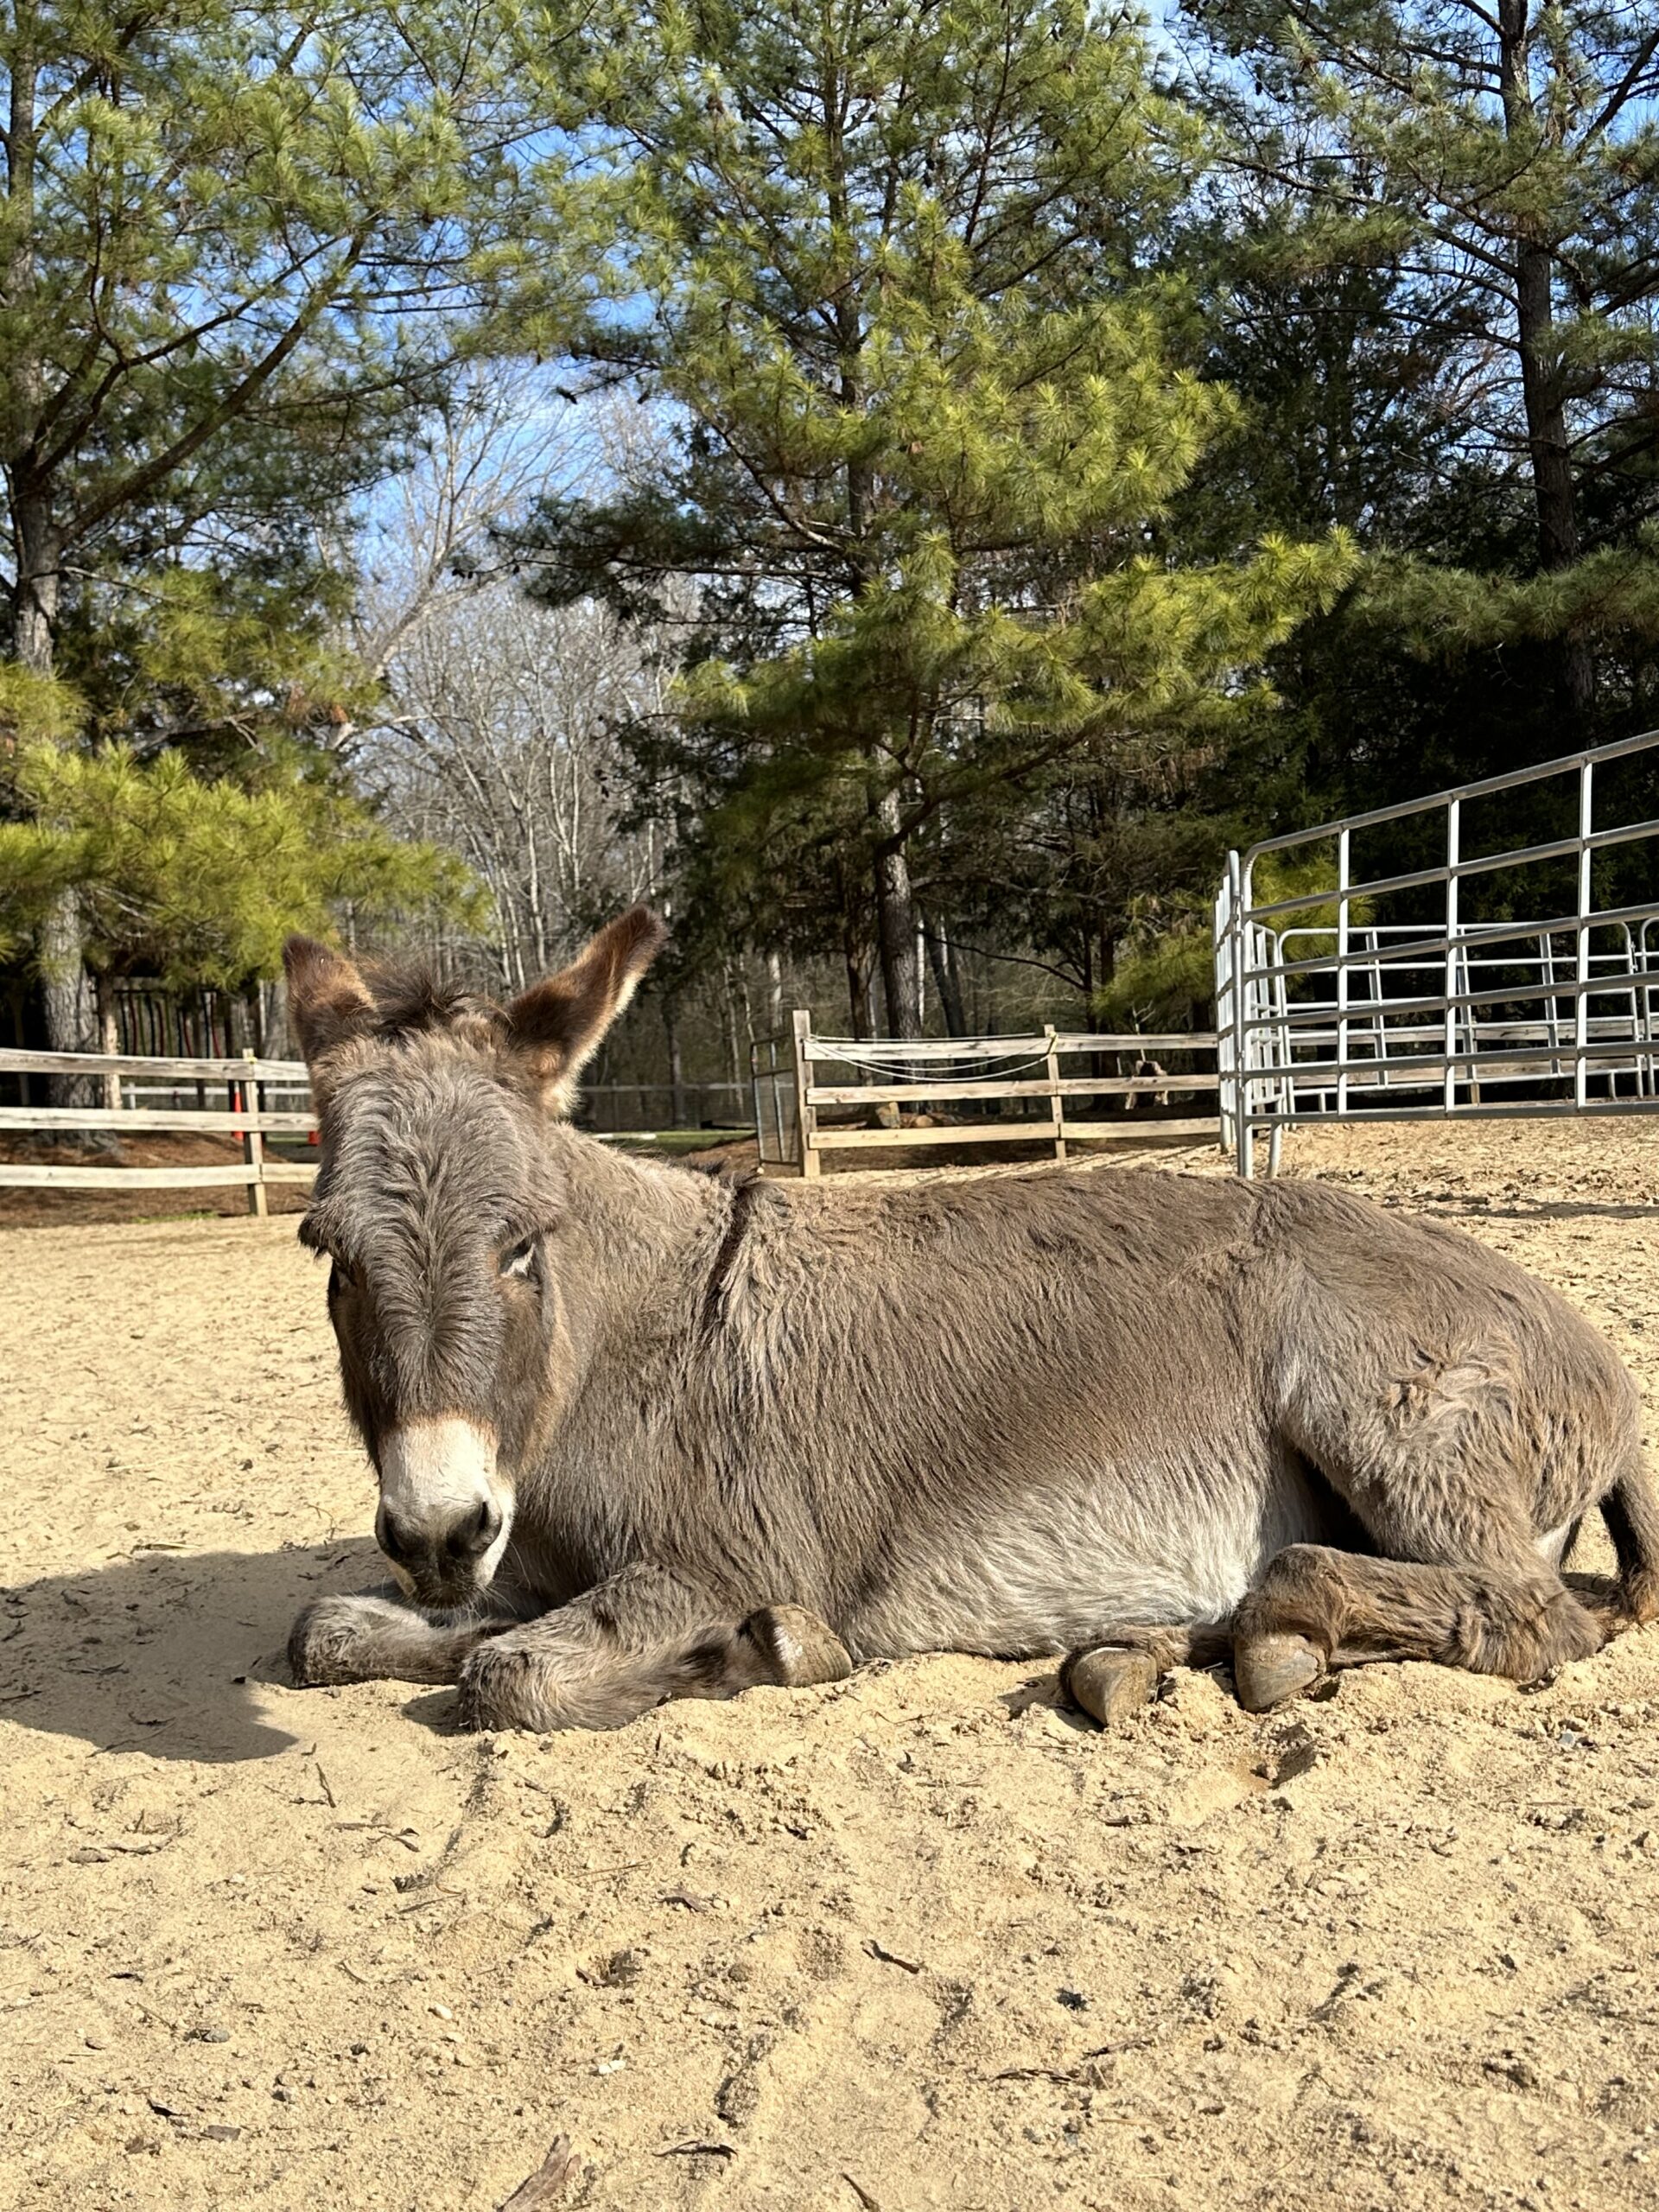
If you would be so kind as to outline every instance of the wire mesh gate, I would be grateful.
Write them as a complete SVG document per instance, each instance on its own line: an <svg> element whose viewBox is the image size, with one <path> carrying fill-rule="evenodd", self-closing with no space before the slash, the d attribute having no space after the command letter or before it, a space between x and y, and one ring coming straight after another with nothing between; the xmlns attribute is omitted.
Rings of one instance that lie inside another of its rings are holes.
<svg viewBox="0 0 1659 2212"><path fill-rule="evenodd" d="M1303 1122L1645 1111L1659 1107L1655 1026L1659 976L1659 731L1259 843L1230 859L1214 914L1222 1135L1246 1178L1254 1173L1257 1138L1268 1135L1272 1173L1284 1128Z"/></svg>

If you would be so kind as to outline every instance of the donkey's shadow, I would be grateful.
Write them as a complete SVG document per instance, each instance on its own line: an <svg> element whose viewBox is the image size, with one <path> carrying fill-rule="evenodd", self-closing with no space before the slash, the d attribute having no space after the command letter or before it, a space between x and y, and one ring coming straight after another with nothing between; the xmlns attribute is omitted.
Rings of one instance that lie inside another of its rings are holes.
<svg viewBox="0 0 1659 2212"><path fill-rule="evenodd" d="M385 1581L385 1563L369 1536L266 1553L146 1554L0 1590L0 1723L79 1739L105 1753L141 1751L156 1758L217 1764L256 1760L285 1752L315 1732L304 1718L307 1698L327 1694L292 1692L284 1648L289 1626L308 1599L324 1591L348 1592ZM1012 1717L1032 1707L1051 1707L1080 1733L1093 1736L1096 1725L1065 1706L1054 1673L1044 1668L998 1700ZM445 1735L458 1727L454 1692L391 1685L404 1716ZM1572 1572L1568 1585L1611 1605L1616 1586L1605 1573ZM1588 1567L1611 1566L1611 1550L1599 1529L1584 1547ZM291 1730L270 1718L273 1688ZM1332 1675L1322 1694L1334 1694L1341 1677Z"/></svg>
<svg viewBox="0 0 1659 2212"><path fill-rule="evenodd" d="M156 1758L213 1763L258 1759L282 1752L299 1739L260 1713L258 1684L287 1685L283 1646L291 1621L307 1600L324 1590L352 1591L384 1577L384 1566L367 1536L268 1553L143 1554L76 1573L11 1586L0 1594L0 1721L81 1739L102 1751L143 1751Z"/></svg>

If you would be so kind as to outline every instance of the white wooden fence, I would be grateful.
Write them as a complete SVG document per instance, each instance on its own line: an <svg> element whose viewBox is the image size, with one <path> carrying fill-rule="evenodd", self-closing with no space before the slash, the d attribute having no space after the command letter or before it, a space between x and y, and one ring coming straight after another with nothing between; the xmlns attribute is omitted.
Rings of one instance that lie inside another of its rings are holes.
<svg viewBox="0 0 1659 2212"><path fill-rule="evenodd" d="M1040 1142L1064 1160L1069 1140L1120 1138L1142 1132L1215 1138L1217 1120L1136 1114L1137 1108L1179 1096L1213 1100L1220 1079L1216 1071L1065 1074L1065 1065L1084 1055L1133 1064L1159 1053L1215 1058L1217 1039L1211 1033L1148 1035L1058 1033L1010 1038L857 1040L816 1036L808 1013L796 1014L791 1037L755 1047L753 1094L762 1159L817 1177L826 1151ZM99 1083L104 1103L95 1106L0 1105L0 1132L130 1135L162 1132L239 1138L242 1157L209 1165L0 1161L0 1187L67 1190L246 1188L250 1212L264 1216L271 1185L309 1185L315 1164L270 1156L268 1138L308 1136L316 1129L303 1063L257 1058L168 1058L0 1049L0 1076L71 1077ZM855 1126L824 1116L840 1111L935 1104L966 1108L975 1116L920 1128L894 1112L895 1126ZM816 1071L824 1065L851 1071L860 1079L821 1083ZM1120 1102L1109 1118L1084 1103ZM986 1106L1014 1109L988 1120L977 1116ZM605 1131L606 1141L642 1133ZM224 1104L208 1105L208 1096L222 1090Z"/></svg>
<svg viewBox="0 0 1659 2212"><path fill-rule="evenodd" d="M35 1075L100 1078L104 1104L97 1107L0 1106L0 1130L25 1130L39 1135L99 1131L122 1136L135 1133L177 1132L240 1137L243 1159L216 1164L139 1166L0 1161L0 1187L45 1187L60 1190L246 1187L250 1211L263 1216L268 1211L267 1189L274 1184L308 1184L315 1173L313 1164L270 1158L264 1140L273 1135L308 1135L315 1129L304 1064L255 1058L187 1059L0 1049L0 1075ZM266 1101L273 1090L306 1097L305 1108L273 1109ZM224 1108L206 1106L207 1091L224 1086ZM194 1103L179 1104L179 1095L195 1090ZM168 1102L159 1105L139 1103L159 1096Z"/></svg>
<svg viewBox="0 0 1659 2212"><path fill-rule="evenodd" d="M1144 1131L1214 1139L1220 1131L1216 1116L1135 1118L1137 1107L1177 1096L1213 1099L1221 1081L1217 1071L1066 1074L1062 1065L1083 1056L1135 1062L1162 1053L1215 1058L1217 1039L1212 1032L1148 1035L1058 1032L1051 1027L1031 1036L906 1040L836 1039L815 1034L808 1012L795 1012L787 1063L782 1039L762 1041L753 1055L754 1103L763 1159L793 1162L808 1179L820 1176L826 1151L1039 1142L1051 1145L1056 1160L1066 1159L1068 1141L1119 1139ZM932 1103L967 1108L1013 1104L1016 1111L990 1119L952 1119L938 1126L918 1127L895 1116L898 1126L850 1126L823 1119L823 1110L925 1106ZM815 1071L824 1063L856 1070L856 1081L821 1082ZM1122 1102L1109 1119L1084 1103L1103 1099Z"/></svg>

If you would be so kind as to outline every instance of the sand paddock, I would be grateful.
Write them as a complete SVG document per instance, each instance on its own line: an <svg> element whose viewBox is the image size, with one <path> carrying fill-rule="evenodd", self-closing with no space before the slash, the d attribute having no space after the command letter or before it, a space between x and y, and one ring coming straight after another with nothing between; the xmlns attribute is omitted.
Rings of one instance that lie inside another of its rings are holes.
<svg viewBox="0 0 1659 2212"><path fill-rule="evenodd" d="M15 1227L0 1232L0 2208L257 2207L494 2212L566 2134L575 2164L544 2203L824 2212L1177 2208L1651 2206L1659 2192L1659 1629L1630 1637L1536 1694L1416 1665L1349 1674L1329 1700L1251 1719L1202 1674L1113 1735L1051 1707L1048 1669L946 1658L868 1671L831 1690L669 1707L610 1737L467 1738L454 1732L451 1695L391 1684L301 1694L282 1685L279 1647L304 1596L372 1580L369 1483L340 1418L320 1275L283 1219ZM1659 1129L1638 1122L1311 1134L1293 1141L1289 1164L1462 1224L1547 1275L1614 1338L1659 1409L1659 1255L1652 1236Z"/></svg>

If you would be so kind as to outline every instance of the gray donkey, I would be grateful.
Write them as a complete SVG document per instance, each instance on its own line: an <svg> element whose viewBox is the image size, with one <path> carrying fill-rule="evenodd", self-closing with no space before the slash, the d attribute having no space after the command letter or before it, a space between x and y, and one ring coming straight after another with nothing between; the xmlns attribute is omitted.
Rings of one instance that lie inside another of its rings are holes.
<svg viewBox="0 0 1659 2212"><path fill-rule="evenodd" d="M304 938L288 947L290 1009L321 1108L321 1166L301 1238L333 1261L327 1295L349 1408L379 1475L377 1535L403 1590L317 1599L295 1624L289 1656L303 1684L386 1676L460 1684L462 1718L477 1727L614 1726L670 1697L836 1678L855 1661L946 1649L1014 1656L1067 1653L1071 1694L1103 1719L1151 1695L1161 1668L1230 1656L1243 1704L1262 1711L1344 1664L1414 1656L1528 1681L1659 1612L1659 1503L1641 1461L1637 1391L1608 1345L1554 1294L1478 1243L1322 1186L1054 1169L960 1184L847 1188L725 1180L624 1157L565 1124L576 1077L663 941L662 925L638 907L601 932L575 963L504 1007L359 969ZM1619 1560L1618 1583L1569 1591L1558 1572L1581 1516L1599 1505Z"/></svg>

